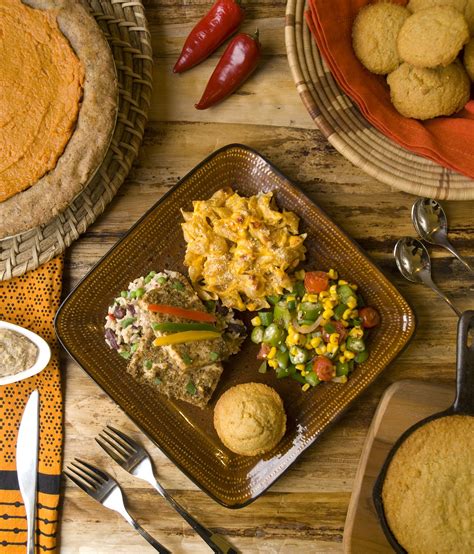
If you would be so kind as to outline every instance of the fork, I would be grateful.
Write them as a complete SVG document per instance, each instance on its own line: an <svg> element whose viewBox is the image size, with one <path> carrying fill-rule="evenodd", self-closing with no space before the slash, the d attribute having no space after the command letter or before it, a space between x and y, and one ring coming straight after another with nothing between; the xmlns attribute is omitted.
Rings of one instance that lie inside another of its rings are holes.
<svg viewBox="0 0 474 554"><path fill-rule="evenodd" d="M117 512L155 548L160 554L171 554L171 551L166 548L157 541L134 520L127 510L125 506L122 492L118 484L111 476L86 462L80 460L76 458L64 471L65 475L75 483L80 488L101 504L108 508Z"/></svg>
<svg viewBox="0 0 474 554"><path fill-rule="evenodd" d="M161 495L188 523L216 554L238 554L236 550L222 537L206 528L195 519L179 504L174 499L161 485L157 480L154 474L152 463L149 455L143 447L120 431L108 425L99 435L96 439L97 443L103 448L108 455L112 458L124 469L131 474L146 481L158 491Z"/></svg>

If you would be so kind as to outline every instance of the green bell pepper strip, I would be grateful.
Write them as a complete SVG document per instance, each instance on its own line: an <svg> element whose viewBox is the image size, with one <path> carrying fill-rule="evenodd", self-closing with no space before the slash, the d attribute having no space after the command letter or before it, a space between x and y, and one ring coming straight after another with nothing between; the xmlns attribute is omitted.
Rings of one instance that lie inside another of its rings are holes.
<svg viewBox="0 0 474 554"><path fill-rule="evenodd" d="M339 320L341 319L344 313L348 308L347 305L343 304L338 304L334 309L334 319Z"/></svg>
<svg viewBox="0 0 474 554"><path fill-rule="evenodd" d="M275 356L275 359L278 363L278 368L281 369L285 369L288 367L289 363L289 354L288 352L284 352L278 351Z"/></svg>
<svg viewBox="0 0 474 554"><path fill-rule="evenodd" d="M323 307L321 303L304 302L300 304L299 309L302 313L302 319L309 320L313 322L321 315L323 311Z"/></svg>
<svg viewBox="0 0 474 554"><path fill-rule="evenodd" d="M348 375L349 373L349 364L346 362L339 362L339 360L336 364L336 376L341 376Z"/></svg>

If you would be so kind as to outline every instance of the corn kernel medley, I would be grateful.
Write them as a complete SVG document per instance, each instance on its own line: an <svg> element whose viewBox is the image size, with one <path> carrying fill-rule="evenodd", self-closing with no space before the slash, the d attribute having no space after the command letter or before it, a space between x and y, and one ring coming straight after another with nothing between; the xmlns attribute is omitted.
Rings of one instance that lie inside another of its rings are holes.
<svg viewBox="0 0 474 554"><path fill-rule="evenodd" d="M322 381L346 382L355 365L365 362L369 356L365 341L367 333L364 317L359 313L360 309L370 310L379 317L377 312L372 308L365 308L364 300L358 292L357 285L338 278L337 272L332 269L327 272L306 272L302 270L295 273L296 281L292 292L284 295L266 297L272 309L259 312L251 321L253 327L251 339L255 344L260 344L259 359L263 360L259 370L263 374L271 367L276 373L277 378L290 377L300 383L304 391L317 385Z"/></svg>

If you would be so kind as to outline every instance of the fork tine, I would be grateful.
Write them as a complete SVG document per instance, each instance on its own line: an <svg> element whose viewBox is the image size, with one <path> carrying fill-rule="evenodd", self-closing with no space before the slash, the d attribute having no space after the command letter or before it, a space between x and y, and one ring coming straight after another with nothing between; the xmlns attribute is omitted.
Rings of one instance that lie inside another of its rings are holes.
<svg viewBox="0 0 474 554"><path fill-rule="evenodd" d="M62 471L64 472L63 473L80 488L85 492L89 494L90 494L90 489L83 484L78 478L67 469L66 469Z"/></svg>
<svg viewBox="0 0 474 554"><path fill-rule="evenodd" d="M136 451L131 449L128 445L124 445L121 440L121 439L117 437L106 428L104 428L101 434L104 440L106 440L116 450L120 453L122 457L127 458L133 455Z"/></svg>
<svg viewBox="0 0 474 554"><path fill-rule="evenodd" d="M80 473L73 467L69 466L65 472L68 477L72 480L81 488L86 492L90 494L96 490L98 485L95 482L91 481L89 477L85 476Z"/></svg>
<svg viewBox="0 0 474 554"><path fill-rule="evenodd" d="M99 433L99 437L94 438L99 445L114 461L120 465L122 465L126 460L122 454L115 448L115 444L113 444L107 439L105 435Z"/></svg>
<svg viewBox="0 0 474 554"><path fill-rule="evenodd" d="M107 425L106 429L112 432L112 433L116 435L120 438L132 449L133 453L137 452L139 447L139 445L129 437L125 434L113 427L109 425Z"/></svg>
<svg viewBox="0 0 474 554"><path fill-rule="evenodd" d="M96 481L100 485L110 480L110 476L101 470L82 460L75 458L74 462L70 464L74 466Z"/></svg>

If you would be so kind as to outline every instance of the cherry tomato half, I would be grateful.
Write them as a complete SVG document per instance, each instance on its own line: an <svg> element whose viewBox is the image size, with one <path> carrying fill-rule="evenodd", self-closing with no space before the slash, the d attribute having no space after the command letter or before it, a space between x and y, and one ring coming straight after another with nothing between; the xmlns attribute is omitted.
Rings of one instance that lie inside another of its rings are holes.
<svg viewBox="0 0 474 554"><path fill-rule="evenodd" d="M331 381L335 374L335 368L332 362L327 358L323 356L319 356L314 360L313 365L313 370L321 381Z"/></svg>
<svg viewBox="0 0 474 554"><path fill-rule="evenodd" d="M329 283L329 278L326 272L318 271L308 272L305 275L304 283L306 291L310 293L319 293L323 291L327 290Z"/></svg>
<svg viewBox="0 0 474 554"><path fill-rule="evenodd" d="M377 310L371 307L364 307L359 310L359 316L362 320L362 326L365 328L371 328L377 326L380 322L380 316Z"/></svg>

